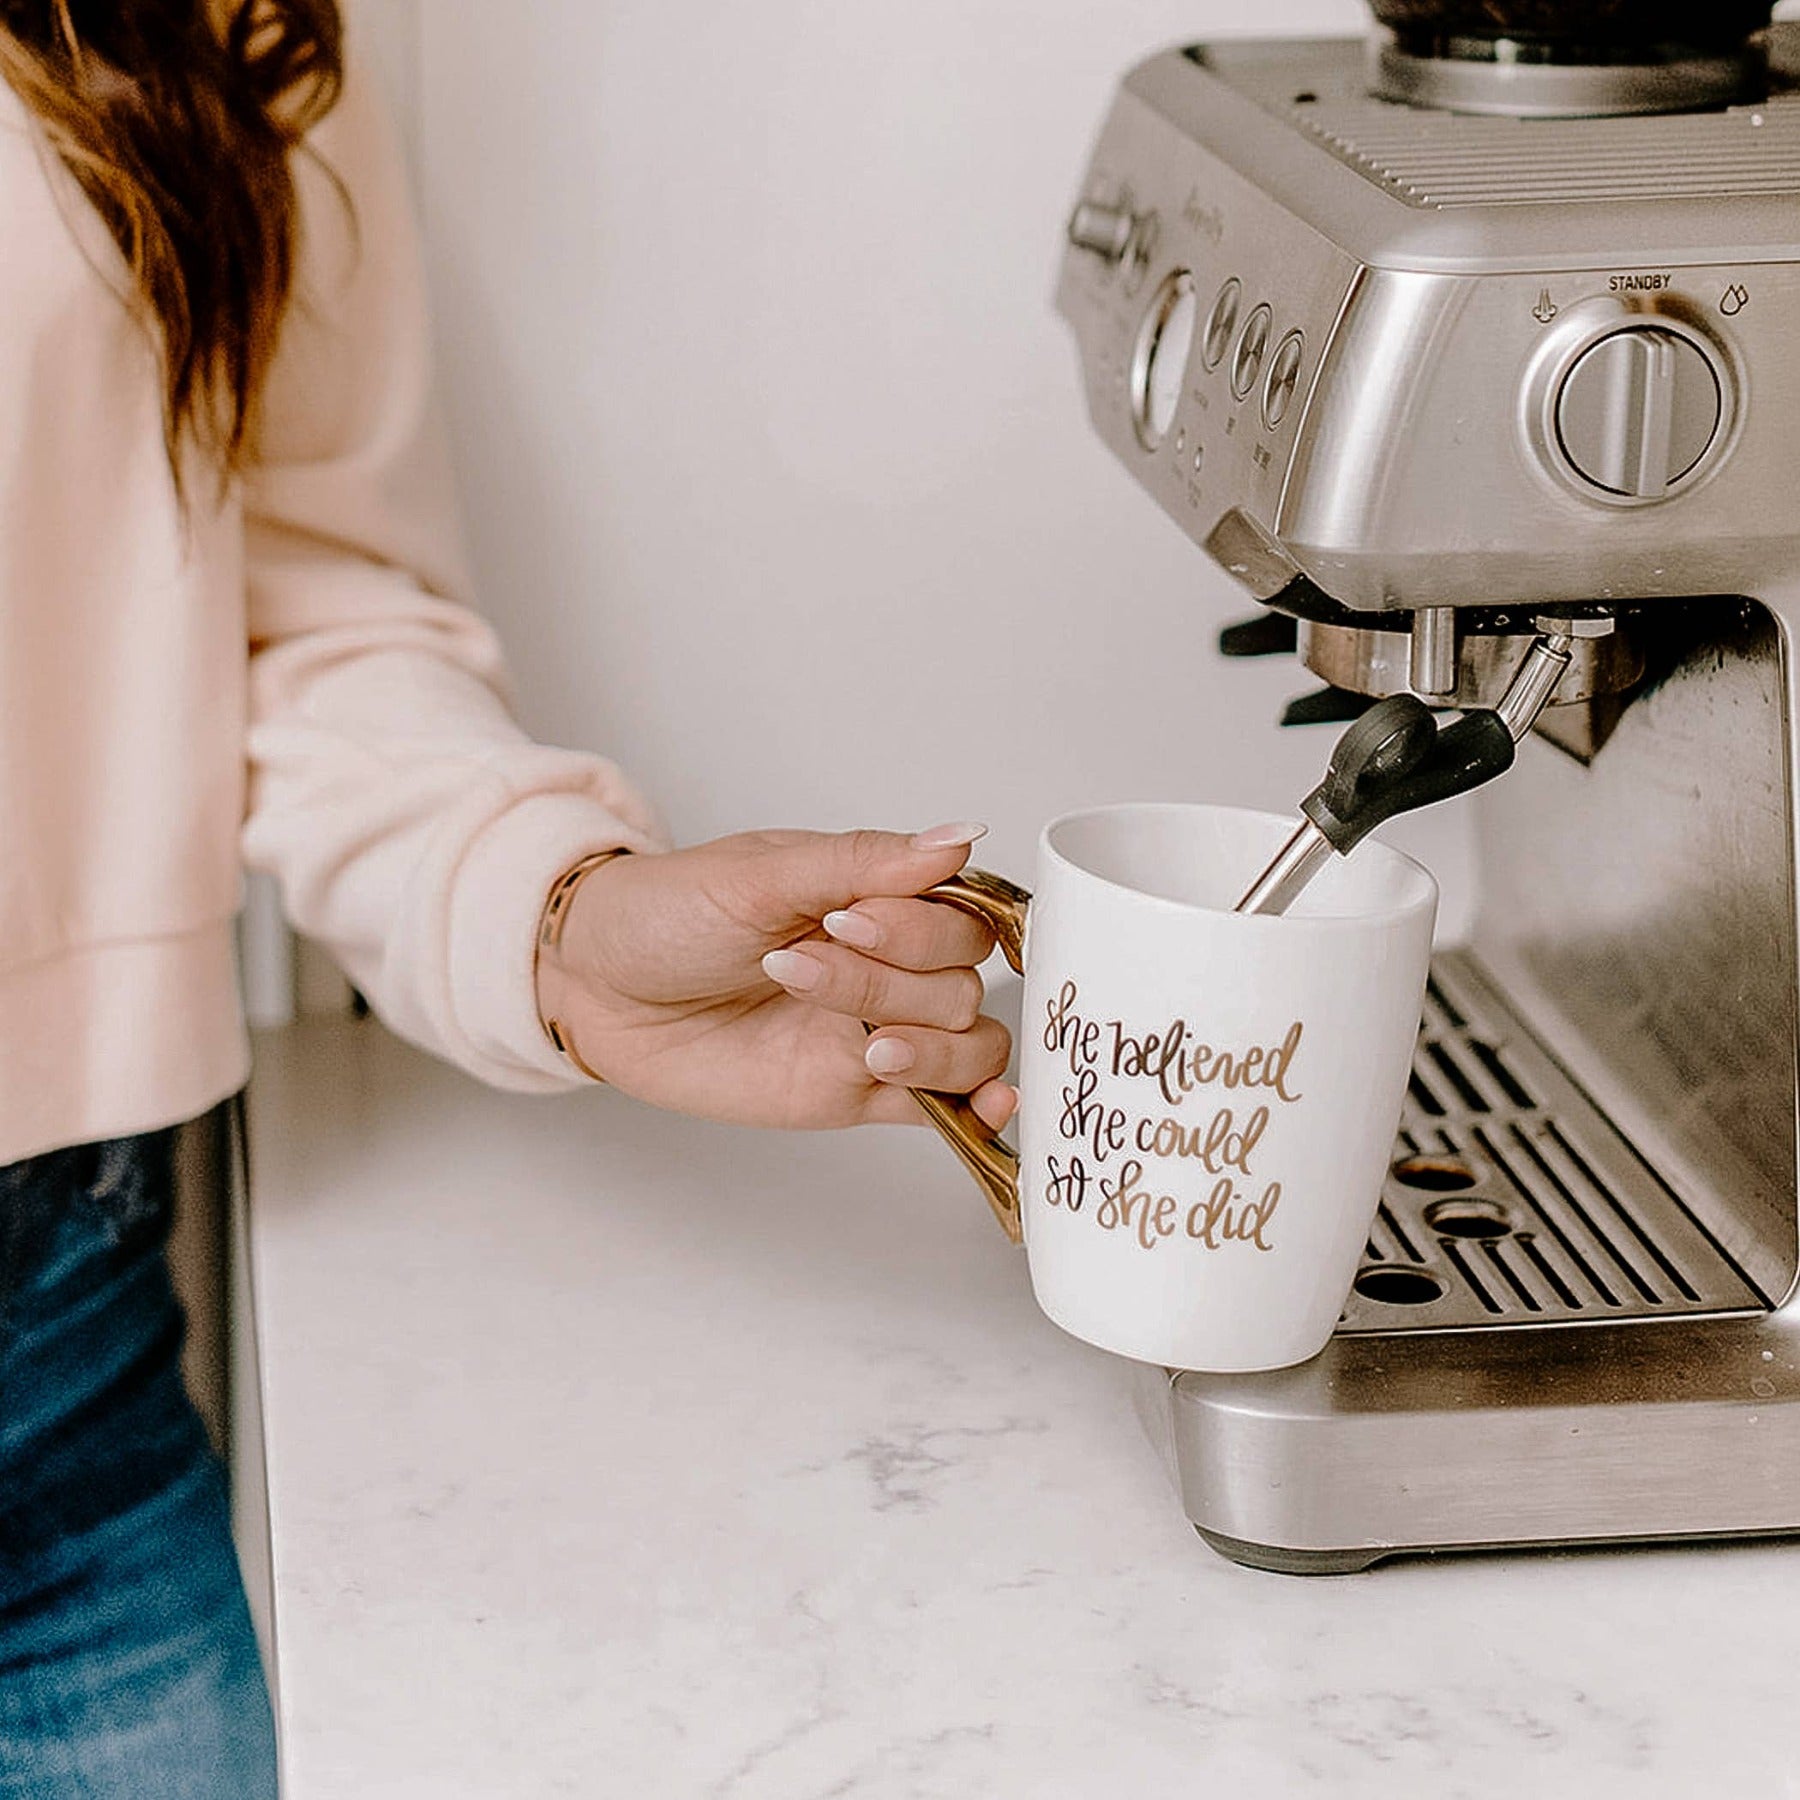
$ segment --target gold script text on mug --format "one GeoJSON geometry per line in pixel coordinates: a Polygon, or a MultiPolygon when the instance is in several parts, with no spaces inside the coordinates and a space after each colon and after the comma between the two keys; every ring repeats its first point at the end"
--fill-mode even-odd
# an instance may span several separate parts
{"type": "Polygon", "coordinates": [[[1281,1046],[1271,1048],[1252,1047],[1234,1055],[1203,1043],[1184,1019],[1175,1019],[1165,1031],[1134,1036],[1127,1034],[1122,1021],[1087,1019],[1076,1010],[1079,989],[1074,981],[1066,981],[1046,1009],[1045,1048],[1066,1054],[1072,1073],[1098,1065],[1103,1044],[1110,1041],[1110,1073],[1115,1076],[1154,1078],[1167,1102],[1174,1105],[1195,1088],[1216,1082],[1228,1088],[1262,1086],[1274,1089],[1281,1099],[1292,1102],[1302,1097],[1287,1090],[1287,1077],[1304,1029],[1300,1021],[1292,1023],[1281,1046]]]}
{"type": "Polygon", "coordinates": [[[1199,1086],[1262,1087],[1289,1105],[1301,1098],[1287,1084],[1303,1034],[1303,1023],[1295,1020],[1279,1045],[1228,1052],[1202,1042],[1185,1020],[1176,1019],[1163,1031],[1133,1035],[1119,1019],[1088,1019],[1078,1010],[1079,988],[1070,980],[1046,1006],[1045,1048],[1066,1058],[1075,1082],[1063,1089],[1059,1136],[1082,1145],[1087,1156],[1047,1157],[1046,1204],[1081,1213],[1094,1190],[1100,1201],[1088,1215],[1099,1229],[1131,1231],[1146,1251],[1179,1234],[1209,1250],[1237,1241],[1267,1252],[1273,1247],[1264,1234],[1281,1200],[1281,1183],[1271,1181],[1254,1200],[1236,1187],[1230,1170],[1253,1178],[1251,1159],[1269,1124],[1270,1106],[1257,1106],[1240,1127],[1234,1107],[1219,1107],[1204,1129],[1167,1116],[1137,1115],[1096,1098],[1103,1058],[1113,1079],[1153,1081],[1165,1102],[1176,1107],[1199,1086]],[[1144,1188],[1144,1162],[1128,1155],[1111,1177],[1099,1172],[1113,1155],[1134,1149],[1157,1156],[1191,1160],[1216,1179],[1207,1195],[1184,1205],[1181,1197],[1144,1188]]]}

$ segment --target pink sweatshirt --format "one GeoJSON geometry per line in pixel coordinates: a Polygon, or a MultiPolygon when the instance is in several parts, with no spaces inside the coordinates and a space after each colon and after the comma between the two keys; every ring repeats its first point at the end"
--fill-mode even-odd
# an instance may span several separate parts
{"type": "Polygon", "coordinates": [[[111,240],[10,91],[0,84],[0,1165],[56,1145],[124,1134],[196,1114],[243,1083],[249,1064],[233,951],[243,861],[276,872],[297,927],[326,944],[391,1027],[493,1084],[541,1092],[579,1081],[541,1033],[532,982],[532,938],[554,877],[589,850],[655,842],[652,815],[611,763],[532,743],[507,716],[496,640],[472,612],[433,404],[421,279],[398,156],[368,89],[354,78],[314,141],[352,200],[354,225],[327,177],[301,158],[301,271],[273,373],[254,471],[220,502],[210,470],[192,469],[184,517],[164,454],[158,365],[146,330],[121,299],[129,281],[111,240]]]}

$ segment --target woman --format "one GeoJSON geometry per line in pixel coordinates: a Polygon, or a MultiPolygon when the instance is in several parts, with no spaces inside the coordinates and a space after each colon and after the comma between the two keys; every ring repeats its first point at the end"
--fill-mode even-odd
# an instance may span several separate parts
{"type": "Polygon", "coordinates": [[[248,1073],[230,943],[243,857],[278,874],[295,923],[327,944],[393,1027],[496,1085],[543,1092],[602,1078],[655,1103],[742,1122],[820,1127],[912,1117],[908,1084],[968,1092],[995,1124],[1011,1110],[1004,1030],[978,1014],[985,932],[957,912],[913,898],[962,866],[976,827],[904,835],[757,834],[667,853],[644,803],[610,763],[530,743],[504,712],[495,640],[467,608],[431,411],[419,277],[392,146],[343,57],[333,0],[0,0],[0,934],[0,1795],[267,1796],[274,1782],[268,1709],[227,1533],[222,1481],[178,1382],[179,1323],[164,1270],[171,1127],[232,1093],[248,1073]]]}

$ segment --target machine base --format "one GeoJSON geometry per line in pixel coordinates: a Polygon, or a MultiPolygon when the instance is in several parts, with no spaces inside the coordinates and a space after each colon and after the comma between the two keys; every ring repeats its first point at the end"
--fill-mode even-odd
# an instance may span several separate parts
{"type": "Polygon", "coordinates": [[[1699,1536],[1551,1540],[1529,1543],[1483,1543],[1459,1545],[1404,1547],[1380,1551],[1296,1552],[1237,1540],[1196,1527],[1197,1534],[1219,1555],[1240,1565],[1266,1572],[1302,1576],[1336,1576],[1360,1574],[1386,1561],[1536,1552],[1568,1554],[1629,1551],[1709,1545],[1773,1543],[1800,1536],[1800,1525],[1786,1530],[1715,1534],[1699,1536]]]}
{"type": "Polygon", "coordinates": [[[1800,1332],[1785,1312],[1737,1318],[1686,1318],[1606,1326],[1338,1336],[1308,1365],[1248,1376],[1144,1369],[1139,1382],[1140,1413],[1163,1448],[1190,1520],[1211,1547],[1241,1564],[1288,1573],[1348,1574],[1399,1556],[1785,1536],[1800,1533],[1800,1332]]]}

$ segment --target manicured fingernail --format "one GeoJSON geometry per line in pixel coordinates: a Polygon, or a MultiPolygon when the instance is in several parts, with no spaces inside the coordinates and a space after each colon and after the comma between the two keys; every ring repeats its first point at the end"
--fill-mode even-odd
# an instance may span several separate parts
{"type": "Polygon", "coordinates": [[[879,927],[869,918],[852,910],[839,910],[826,914],[822,921],[823,929],[835,940],[859,949],[872,950],[878,946],[883,935],[879,927]]]}
{"type": "Polygon", "coordinates": [[[766,953],[760,964],[767,975],[783,987],[799,992],[806,992],[816,987],[824,976],[824,967],[817,959],[797,950],[781,949],[766,953]]]}
{"type": "Polygon", "coordinates": [[[914,835],[910,840],[911,847],[921,850],[932,850],[971,845],[986,835],[989,828],[984,824],[975,822],[959,822],[940,825],[914,835]]]}
{"type": "Polygon", "coordinates": [[[865,1053],[865,1063],[870,1072],[879,1076],[889,1076],[899,1074],[912,1066],[916,1059],[914,1049],[902,1039],[880,1038],[870,1044],[865,1053]]]}
{"type": "Polygon", "coordinates": [[[994,1085],[994,1092],[980,1114],[994,1130],[1002,1129],[1017,1112],[1020,1101],[1019,1091],[1009,1084],[997,1081],[994,1085]]]}

